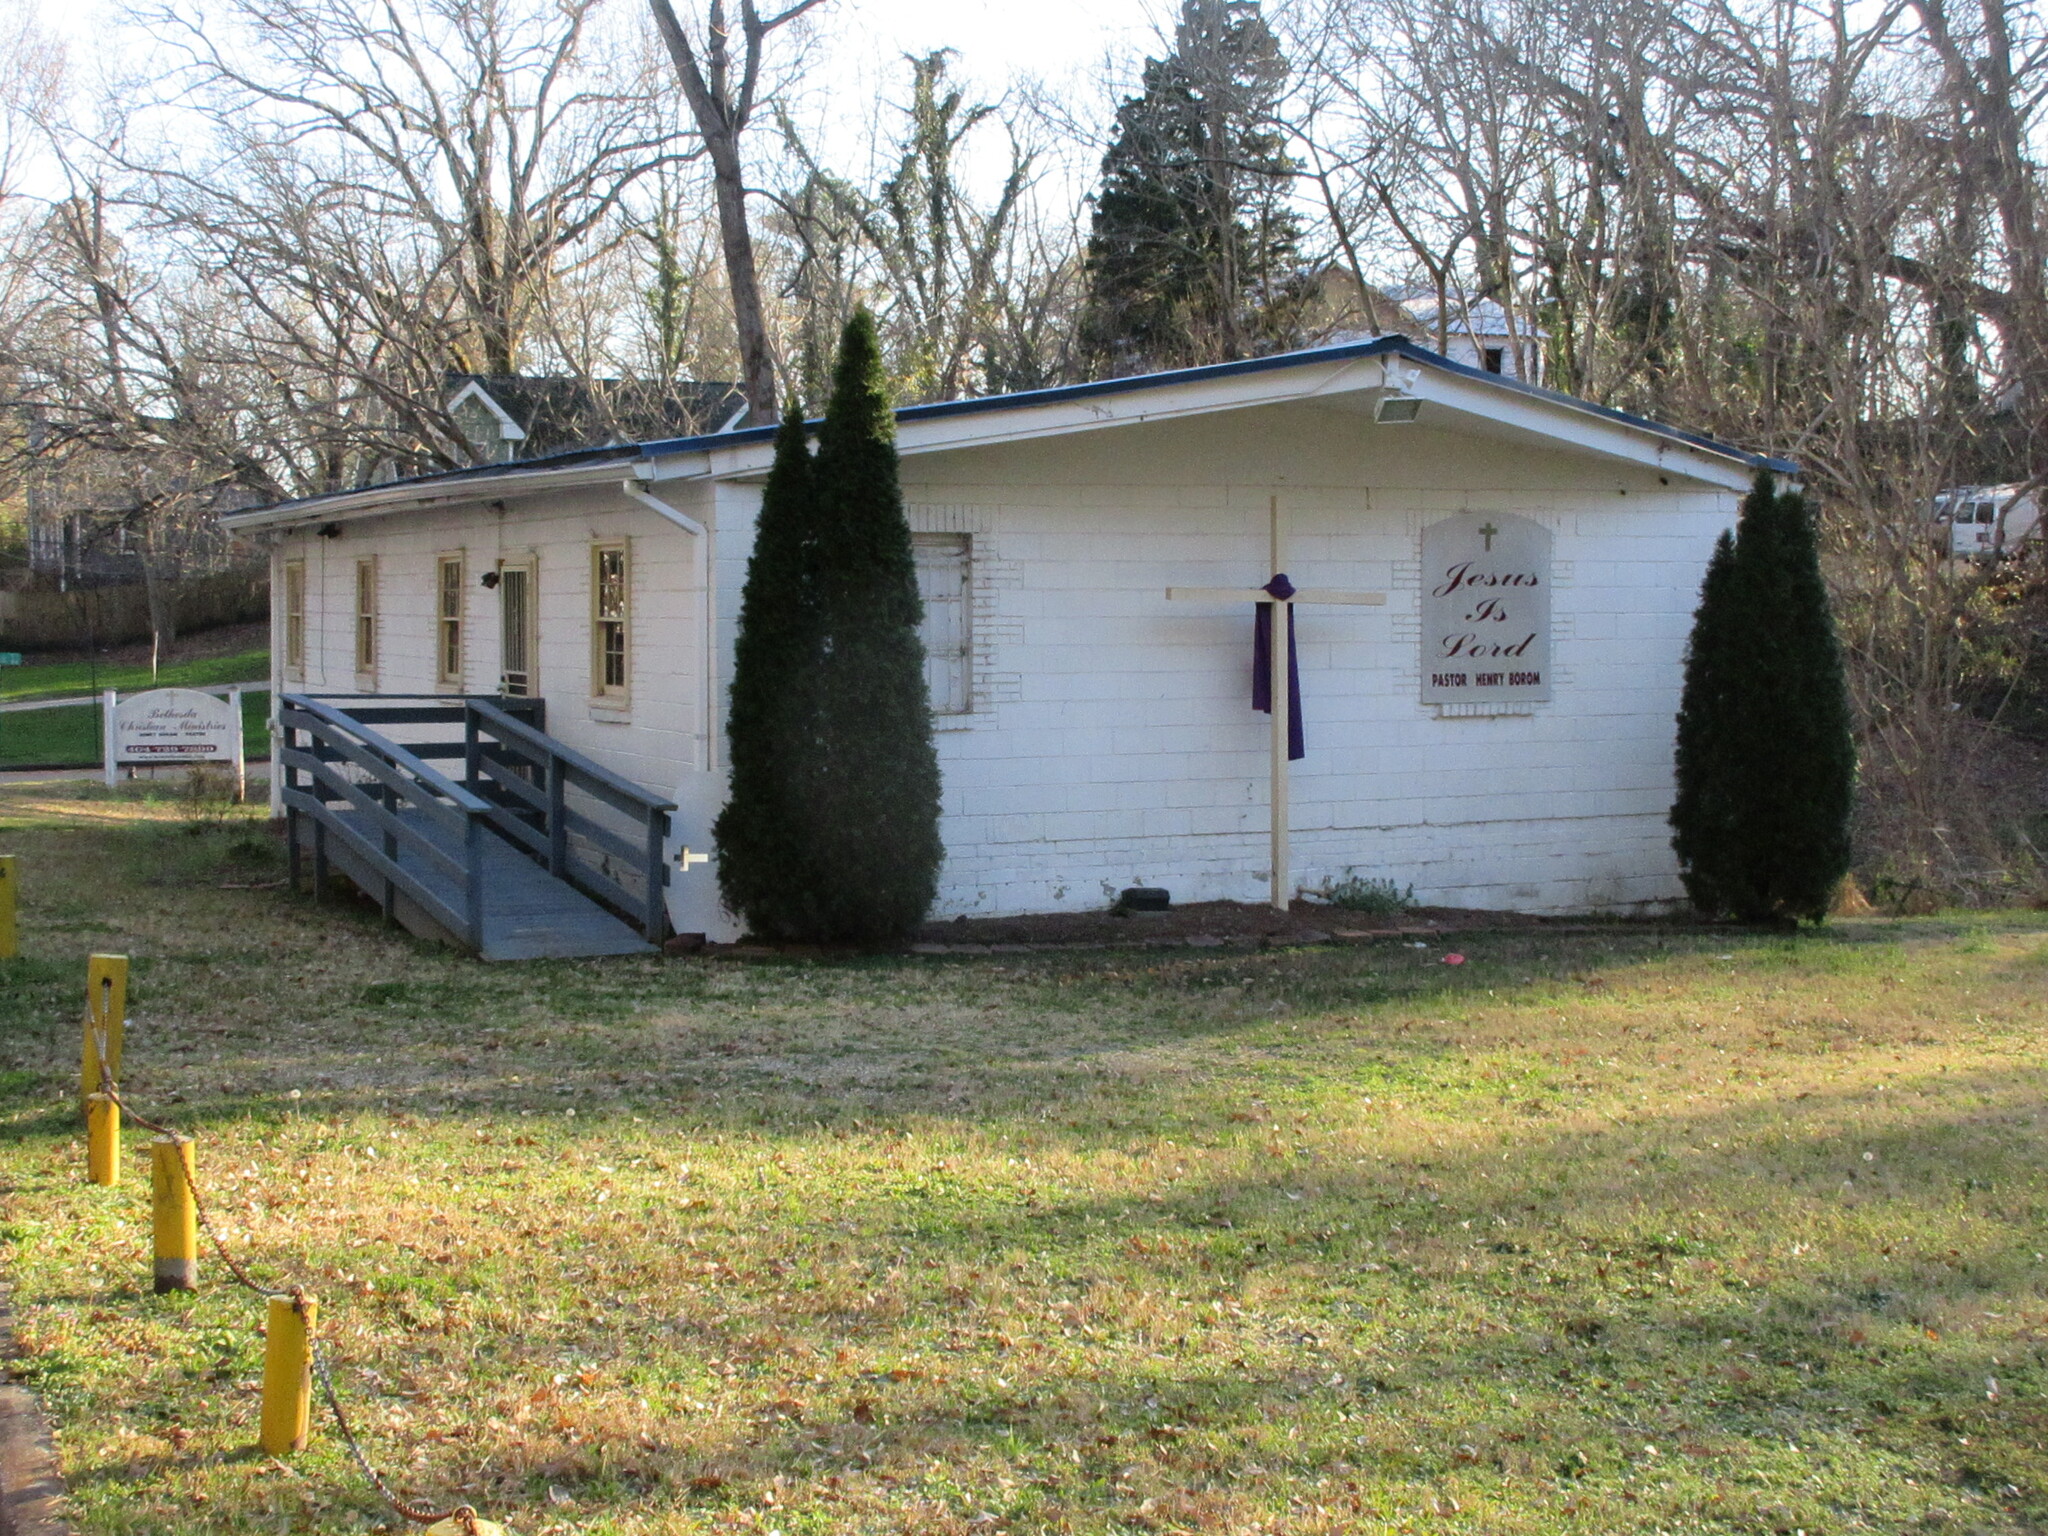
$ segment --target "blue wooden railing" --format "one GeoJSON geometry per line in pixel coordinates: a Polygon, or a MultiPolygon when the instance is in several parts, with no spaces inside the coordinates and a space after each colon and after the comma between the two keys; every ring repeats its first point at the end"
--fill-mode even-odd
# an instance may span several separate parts
{"type": "Polygon", "coordinates": [[[673,805],[546,735],[542,700],[490,697],[317,696],[286,694],[280,697],[279,744],[296,888],[300,841],[297,817],[312,820],[316,884],[325,876],[325,840],[339,837],[383,882],[387,915],[400,892],[449,930],[480,948],[484,902],[475,837],[500,837],[572,887],[614,911],[653,944],[665,937],[666,842],[673,805]],[[398,744],[373,728],[394,725],[460,726],[460,739],[398,744]],[[406,867],[407,856],[453,875],[461,885],[460,907],[406,867]],[[459,781],[430,765],[434,760],[461,762],[459,781]],[[416,813],[432,825],[412,826],[403,813],[416,813]],[[449,845],[465,850],[457,868],[449,845]]]}
{"type": "Polygon", "coordinates": [[[314,896],[325,894],[330,840],[337,840],[381,882],[380,900],[387,918],[393,917],[400,893],[473,949],[481,950],[485,931],[479,840],[487,832],[494,809],[490,803],[333,704],[304,695],[280,696],[276,755],[283,772],[282,799],[287,818],[292,886],[301,883],[302,819],[311,822],[314,896]],[[450,901],[449,886],[430,878],[435,869],[445,874],[459,895],[450,901]],[[449,835],[446,842],[431,834],[436,827],[449,835]]]}

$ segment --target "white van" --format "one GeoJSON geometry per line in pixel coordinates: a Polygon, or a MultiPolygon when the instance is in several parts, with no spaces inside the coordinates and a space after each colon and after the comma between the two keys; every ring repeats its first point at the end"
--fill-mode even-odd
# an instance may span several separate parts
{"type": "Polygon", "coordinates": [[[1934,500],[1932,520],[1946,531],[1948,552],[1952,557],[1993,558],[2011,551],[2036,534],[2040,518],[2038,494],[2032,490],[2021,495],[2022,485],[2016,484],[1962,487],[1942,492],[1934,500]]]}

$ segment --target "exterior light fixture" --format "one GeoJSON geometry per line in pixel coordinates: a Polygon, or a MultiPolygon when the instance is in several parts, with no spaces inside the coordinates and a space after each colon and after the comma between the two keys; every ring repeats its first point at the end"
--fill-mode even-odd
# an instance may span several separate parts
{"type": "Polygon", "coordinates": [[[1381,357],[1381,388],[1385,392],[1375,405],[1375,421],[1384,424],[1406,424],[1416,421],[1423,401],[1412,392],[1421,378],[1421,369],[1414,360],[1397,352],[1381,357]]]}

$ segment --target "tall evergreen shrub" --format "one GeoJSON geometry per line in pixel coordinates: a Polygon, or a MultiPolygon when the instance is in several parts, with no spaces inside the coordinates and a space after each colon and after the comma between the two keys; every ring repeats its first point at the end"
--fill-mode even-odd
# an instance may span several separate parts
{"type": "Polygon", "coordinates": [[[757,935],[815,941],[887,942],[908,936],[930,908],[943,851],[938,832],[939,778],[918,628],[922,612],[898,480],[893,424],[874,321],[863,309],[845,327],[818,453],[809,456],[794,411],[781,427],[743,600],[730,714],[732,795],[715,828],[724,899],[757,935]]]}
{"type": "Polygon", "coordinates": [[[1678,731],[1678,796],[1670,818],[1688,892],[1704,912],[1751,921],[1820,921],[1850,863],[1855,764],[1851,718],[1842,661],[1819,562],[1815,531],[1802,494],[1776,492],[1767,473],[1761,474],[1741,510],[1732,552],[1718,551],[1706,577],[1688,660],[1678,731]]]}
{"type": "Polygon", "coordinates": [[[820,507],[818,563],[823,639],[817,687],[819,770],[806,781],[816,857],[824,869],[815,893],[815,936],[857,942],[886,942],[906,937],[922,922],[934,897],[943,848],[939,834],[940,782],[919,628],[923,613],[899,483],[893,416],[875,322],[863,307],[845,325],[814,469],[820,507]]]}
{"type": "Polygon", "coordinates": [[[816,884],[813,850],[793,777],[815,732],[816,686],[823,636],[817,574],[819,508],[803,417],[792,400],[781,423],[763,495],[740,608],[728,714],[730,796],[713,829],[721,894],[727,906],[756,934],[782,937],[801,925],[792,903],[816,884]]]}
{"type": "Polygon", "coordinates": [[[1670,816],[1675,847],[1688,897],[1702,913],[1726,911],[1716,860],[1736,833],[1729,741],[1732,719],[1730,671],[1735,630],[1735,538],[1725,530],[1717,540],[1704,580],[1687,651],[1675,749],[1676,798],[1670,816]]]}

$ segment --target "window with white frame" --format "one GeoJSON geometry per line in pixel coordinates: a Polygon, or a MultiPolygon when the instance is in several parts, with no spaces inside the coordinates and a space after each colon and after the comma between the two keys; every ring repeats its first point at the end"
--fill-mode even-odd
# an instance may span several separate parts
{"type": "Polygon", "coordinates": [[[359,676],[370,677],[375,673],[377,662],[377,560],[373,557],[356,562],[355,585],[355,670],[359,676]]]}
{"type": "Polygon", "coordinates": [[[592,694],[594,698],[623,703],[629,694],[630,664],[630,568],[627,545],[620,543],[593,546],[592,673],[592,694]]]}
{"type": "Polygon", "coordinates": [[[440,555],[437,561],[436,608],[436,675],[438,683],[459,686],[463,683],[464,639],[465,560],[460,553],[440,555]]]}
{"type": "Polygon", "coordinates": [[[918,588],[925,612],[921,632],[926,654],[926,676],[934,715],[963,715],[972,711],[971,540],[967,534],[919,533],[912,536],[918,588]]]}
{"type": "Polygon", "coordinates": [[[304,680],[306,660],[306,565],[303,559],[285,561],[283,571],[283,656],[286,675],[293,680],[304,680]]]}

